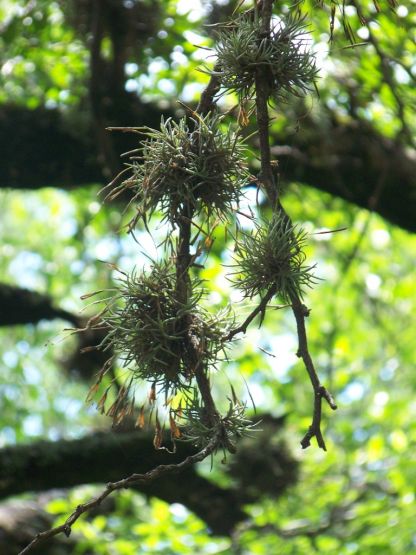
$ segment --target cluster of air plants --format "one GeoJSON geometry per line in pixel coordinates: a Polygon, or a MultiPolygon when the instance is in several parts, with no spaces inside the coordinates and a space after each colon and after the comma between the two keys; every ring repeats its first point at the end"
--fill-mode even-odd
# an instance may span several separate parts
{"type": "Polygon", "coordinates": [[[225,353],[223,338],[229,329],[230,321],[226,313],[211,314],[200,303],[203,292],[200,281],[194,278],[190,284],[190,294],[185,303],[179,302],[177,298],[175,268],[171,261],[153,262],[150,271],[138,272],[134,270],[129,274],[122,272],[116,294],[107,300],[99,319],[95,320],[91,327],[108,330],[106,335],[99,348],[114,353],[122,367],[128,369],[129,378],[117,398],[116,409],[114,404],[107,411],[117,422],[127,405],[134,404],[133,393],[137,382],[148,382],[154,391],[163,392],[166,399],[180,391],[185,391],[191,388],[196,368],[213,369],[225,353]],[[195,348],[191,350],[189,346],[190,341],[195,348]]]}
{"type": "Polygon", "coordinates": [[[271,93],[271,98],[277,100],[288,95],[302,96],[310,91],[317,74],[317,70],[314,57],[307,49],[307,26],[302,18],[289,18],[272,23],[271,28],[265,31],[262,25],[262,21],[254,12],[249,15],[242,15],[235,21],[227,25],[217,33],[215,50],[217,56],[216,73],[223,87],[238,94],[241,99],[251,99],[256,93],[256,79],[260,67],[267,79],[267,86],[271,93]]]}
{"type": "MultiPolygon", "coordinates": [[[[109,409],[105,410],[106,392],[100,401],[100,408],[118,422],[123,415],[134,413],[134,392],[138,382],[150,384],[152,404],[162,391],[176,435],[179,422],[183,428],[181,435],[201,447],[216,437],[218,444],[233,450],[233,441],[247,426],[243,405],[234,396],[227,416],[221,416],[212,397],[210,379],[212,371],[223,358],[229,342],[260,314],[263,321],[268,302],[276,296],[293,308],[300,327],[307,312],[302,303],[305,288],[314,284],[313,267],[307,264],[304,249],[306,233],[293,225],[279,202],[268,149],[268,102],[288,93],[299,94],[308,90],[316,75],[314,58],[305,48],[306,25],[302,19],[289,19],[276,23],[252,9],[218,31],[217,62],[211,77],[212,96],[178,121],[162,120],[160,129],[129,128],[145,136],[138,149],[127,153],[130,158],[126,168],[110,186],[109,199],[116,198],[123,190],[130,192],[137,213],[130,223],[131,231],[141,219],[148,230],[148,219],[157,214],[169,225],[168,240],[164,241],[164,257],[153,264],[150,271],[127,274],[121,279],[117,293],[106,305],[95,327],[109,330],[99,349],[110,350],[128,376],[109,409]],[[222,314],[214,315],[203,307],[204,285],[198,280],[194,262],[201,253],[208,255],[215,222],[228,220],[238,205],[242,189],[250,180],[245,157],[246,148],[239,129],[225,123],[225,118],[215,109],[214,96],[220,86],[239,95],[245,103],[261,88],[261,101],[255,98],[261,147],[262,175],[258,180],[272,206],[273,215],[270,221],[257,224],[254,233],[238,233],[235,245],[237,266],[232,281],[249,298],[262,297],[261,303],[241,326],[234,328],[230,318],[222,314]],[[190,252],[197,236],[206,236],[194,252],[190,252]]],[[[99,377],[99,382],[108,369],[108,364],[99,377]]],[[[310,375],[316,373],[314,368],[307,368],[310,375]]]]}
{"type": "MultiPolygon", "coordinates": [[[[300,95],[308,91],[316,75],[314,58],[304,49],[306,27],[302,19],[289,19],[275,23],[272,18],[272,0],[264,0],[218,32],[217,63],[198,106],[177,122],[171,119],[161,123],[160,131],[147,128],[127,128],[146,135],[138,149],[130,152],[128,165],[109,186],[107,198],[112,199],[128,191],[137,214],[130,223],[130,231],[141,220],[148,231],[148,219],[157,213],[169,224],[167,240],[163,242],[163,255],[149,270],[122,275],[113,297],[105,300],[101,313],[90,320],[90,327],[109,332],[97,348],[113,352],[91,390],[91,398],[105,382],[103,378],[116,361],[123,369],[114,373],[117,392],[106,409],[110,383],[97,403],[99,408],[117,421],[130,414],[141,427],[144,422],[144,404],[139,410],[135,405],[136,383],[145,383],[152,412],[159,392],[163,392],[172,438],[191,441],[199,450],[176,465],[162,465],[142,475],[136,474],[107,486],[105,492],[94,501],[78,507],[63,526],[58,526],[44,537],[62,532],[69,535],[72,525],[82,513],[97,505],[111,492],[141,482],[149,482],[162,475],[179,471],[222,449],[234,453],[236,440],[252,427],[245,415],[245,404],[238,400],[232,387],[224,395],[230,406],[225,414],[220,413],[211,391],[212,371],[224,356],[224,350],[237,334],[245,331],[259,314],[263,320],[269,302],[277,295],[291,306],[296,320],[299,343],[298,356],[302,358],[313,387],[314,406],[312,423],[300,444],[305,448],[315,436],[320,447],[326,449],[320,428],[322,398],[335,410],[335,402],[320,382],[308,350],[305,321],[310,312],[303,304],[304,288],[313,284],[312,267],[306,264],[304,252],[305,233],[291,223],[281,204],[271,160],[269,102],[288,94],[300,95]],[[271,220],[251,233],[241,233],[235,247],[238,267],[235,280],[247,297],[262,296],[261,301],[243,323],[234,327],[233,321],[221,314],[214,315],[202,306],[203,285],[197,278],[197,261],[202,253],[209,255],[215,222],[229,220],[237,206],[242,187],[250,181],[239,131],[225,124],[214,103],[222,85],[226,91],[236,92],[244,104],[254,98],[260,148],[261,170],[257,180],[273,213],[271,220]],[[195,247],[196,238],[204,237],[195,247]],[[121,373],[126,380],[119,384],[121,373]],[[128,171],[130,176],[120,183],[128,171]]],[[[163,430],[156,409],[154,446],[160,448],[163,441],[163,430]]]]}
{"type": "Polygon", "coordinates": [[[303,298],[305,287],[311,287],[315,281],[312,271],[314,267],[306,264],[306,255],[304,251],[307,234],[302,229],[292,225],[289,219],[282,214],[277,213],[270,221],[256,227],[255,231],[250,233],[243,232],[236,245],[236,262],[235,285],[244,291],[245,296],[251,298],[258,294],[263,296],[272,289],[275,295],[279,296],[283,302],[290,304],[294,297],[303,298]]]}
{"type": "Polygon", "coordinates": [[[195,114],[190,118],[184,117],[177,122],[170,118],[166,122],[162,120],[159,130],[147,128],[137,129],[145,135],[140,148],[132,153],[131,176],[109,195],[111,196],[126,188],[133,191],[139,217],[149,216],[159,209],[167,221],[173,223],[177,221],[184,203],[188,203],[198,214],[203,210],[221,216],[230,211],[239,198],[242,186],[247,182],[248,176],[244,154],[246,149],[237,132],[231,127],[222,130],[222,118],[217,114],[208,113],[206,116],[195,114]]]}

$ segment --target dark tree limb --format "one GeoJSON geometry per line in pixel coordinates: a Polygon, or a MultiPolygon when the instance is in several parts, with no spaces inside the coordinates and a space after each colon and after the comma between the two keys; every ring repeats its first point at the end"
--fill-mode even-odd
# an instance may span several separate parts
{"type": "MultiPolygon", "coordinates": [[[[142,474],[159,465],[173,465],[196,454],[188,444],[179,444],[178,453],[171,455],[153,448],[151,435],[137,432],[120,433],[100,432],[77,440],[43,441],[30,445],[11,446],[0,450],[0,499],[26,492],[40,492],[58,488],[68,488],[83,484],[97,484],[117,481],[121,475],[142,474]]],[[[152,482],[151,487],[140,481],[133,481],[136,490],[147,495],[159,497],[169,503],[177,502],[183,504],[205,521],[214,534],[222,535],[230,533],[237,523],[246,517],[236,492],[219,487],[197,474],[193,468],[187,468],[183,473],[180,480],[164,477],[152,482]]]]}
{"type": "Polygon", "coordinates": [[[218,443],[218,439],[215,435],[208,444],[202,449],[196,453],[188,456],[179,463],[161,464],[150,470],[144,473],[139,473],[135,472],[126,478],[113,482],[108,483],[103,491],[98,496],[83,504],[77,506],[63,524],[37,534],[30,544],[21,551],[19,555],[25,555],[41,544],[45,541],[57,535],[62,533],[69,537],[71,533],[73,524],[85,513],[101,505],[104,500],[115,491],[133,487],[139,484],[149,484],[162,477],[169,476],[180,473],[206,458],[216,450],[218,443]]]}
{"type": "MultiPolygon", "coordinates": [[[[323,125],[316,121],[303,119],[302,132],[297,134],[283,134],[273,138],[272,154],[280,160],[280,177],[284,182],[297,181],[340,197],[358,206],[375,211],[387,220],[411,232],[416,232],[416,151],[383,136],[368,123],[360,120],[344,123],[326,119],[323,125]],[[382,175],[383,187],[379,190],[382,175]]],[[[56,110],[28,110],[22,107],[2,106],[0,110],[0,164],[2,168],[0,188],[36,189],[48,186],[70,189],[74,187],[107,182],[98,160],[97,147],[91,139],[93,135],[87,128],[81,130],[74,118],[64,117],[56,110]]],[[[158,128],[161,112],[150,105],[139,105],[136,111],[131,108],[130,118],[124,117],[126,122],[158,128]]],[[[119,141],[117,152],[129,151],[136,146],[135,137],[127,134],[115,134],[113,140],[119,141]]],[[[214,79],[209,87],[216,93],[218,84],[214,79]]],[[[209,108],[211,104],[208,99],[202,103],[209,108]]]]}
{"type": "Polygon", "coordinates": [[[416,157],[416,151],[381,135],[367,122],[358,119],[347,123],[340,123],[336,119],[326,120],[324,125],[316,120],[306,119],[302,121],[302,131],[290,137],[282,135],[275,138],[272,153],[279,159],[280,177],[285,182],[296,181],[340,197],[358,206],[375,212],[392,223],[412,232],[416,232],[416,157]]]}
{"type": "Polygon", "coordinates": [[[0,326],[6,326],[22,324],[35,324],[41,320],[50,320],[58,318],[65,320],[75,326],[80,326],[81,319],[75,315],[58,307],[54,306],[52,299],[46,295],[40,294],[36,292],[6,284],[0,284],[0,326]]]}

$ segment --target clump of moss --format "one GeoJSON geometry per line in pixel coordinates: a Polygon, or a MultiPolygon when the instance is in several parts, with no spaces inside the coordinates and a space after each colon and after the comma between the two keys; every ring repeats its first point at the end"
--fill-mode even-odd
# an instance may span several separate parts
{"type": "Polygon", "coordinates": [[[215,48],[217,57],[216,73],[219,77],[222,85],[228,90],[236,92],[243,99],[252,98],[255,93],[255,85],[257,72],[260,68],[268,75],[271,99],[278,100],[289,93],[296,96],[301,96],[310,90],[317,75],[317,71],[314,56],[307,50],[308,42],[306,37],[307,27],[302,18],[288,18],[272,25],[270,32],[266,35],[262,32],[261,21],[258,17],[243,16],[232,26],[225,26],[217,35],[217,43],[215,48]]]}
{"type": "Polygon", "coordinates": [[[303,250],[307,236],[306,232],[294,226],[284,216],[276,216],[269,222],[265,222],[264,226],[258,226],[254,232],[242,234],[236,246],[236,272],[234,272],[236,285],[243,290],[246,296],[250,298],[258,294],[263,295],[273,287],[276,294],[286,303],[291,303],[294,297],[302,298],[305,287],[311,287],[316,280],[313,274],[313,267],[305,264],[306,256],[303,250]]]}

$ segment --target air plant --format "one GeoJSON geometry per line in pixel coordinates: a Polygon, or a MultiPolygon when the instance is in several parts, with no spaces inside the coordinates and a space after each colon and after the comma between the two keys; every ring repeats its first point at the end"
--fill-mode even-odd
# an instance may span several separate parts
{"type": "MultiPolygon", "coordinates": [[[[199,364],[206,370],[214,368],[225,355],[223,338],[232,323],[226,311],[214,315],[208,312],[199,302],[203,293],[200,280],[194,279],[191,283],[191,293],[186,304],[178,304],[176,292],[176,279],[175,268],[170,261],[153,262],[150,271],[133,271],[129,274],[121,273],[117,293],[106,305],[93,327],[109,330],[98,348],[105,351],[110,349],[118,359],[122,367],[126,368],[128,376],[124,388],[118,396],[119,408],[123,411],[136,382],[141,381],[148,382],[154,390],[165,393],[165,397],[176,394],[178,390],[192,389],[192,382],[196,368],[199,364]]],[[[112,415],[117,421],[119,414],[119,410],[114,410],[112,415]]]]}
{"type": "Polygon", "coordinates": [[[272,287],[275,294],[281,298],[283,302],[290,304],[294,297],[302,298],[306,287],[311,287],[316,280],[313,274],[314,267],[306,264],[306,255],[303,250],[307,237],[306,232],[300,228],[291,224],[287,218],[278,214],[273,217],[271,221],[257,226],[253,232],[242,232],[236,244],[236,271],[233,272],[235,285],[242,289],[246,297],[252,297],[258,294],[264,296],[272,287]]]}
{"type": "Polygon", "coordinates": [[[181,436],[181,440],[190,442],[200,448],[209,443],[215,435],[218,439],[218,448],[223,449],[224,452],[235,452],[238,439],[248,434],[256,426],[246,416],[246,404],[241,402],[236,398],[234,390],[231,385],[232,398],[228,397],[229,405],[228,411],[222,416],[219,415],[214,426],[208,421],[206,409],[200,401],[199,395],[194,391],[193,394],[186,397],[186,405],[184,409],[179,409],[178,419],[183,425],[181,436]]]}
{"type": "Polygon", "coordinates": [[[135,151],[130,166],[132,175],[114,190],[110,195],[114,196],[124,189],[132,190],[139,215],[147,217],[159,209],[166,220],[175,223],[184,204],[188,204],[198,213],[204,211],[209,215],[213,213],[222,218],[229,213],[238,202],[242,186],[246,184],[249,176],[244,155],[246,148],[238,133],[230,127],[221,129],[222,116],[211,114],[204,116],[195,114],[192,118],[183,118],[176,122],[171,118],[161,122],[160,130],[145,128],[140,129],[145,136],[140,149],[135,151]]]}
{"type": "Polygon", "coordinates": [[[305,22],[304,18],[292,17],[272,23],[270,33],[264,34],[259,17],[243,15],[237,20],[225,26],[217,34],[217,39],[215,48],[217,59],[216,68],[212,73],[218,76],[223,87],[229,91],[235,92],[242,100],[251,99],[255,94],[257,73],[260,67],[267,76],[270,97],[276,101],[285,97],[288,93],[297,96],[302,96],[310,91],[317,76],[317,70],[314,56],[307,50],[308,42],[307,36],[308,26],[305,22]]]}

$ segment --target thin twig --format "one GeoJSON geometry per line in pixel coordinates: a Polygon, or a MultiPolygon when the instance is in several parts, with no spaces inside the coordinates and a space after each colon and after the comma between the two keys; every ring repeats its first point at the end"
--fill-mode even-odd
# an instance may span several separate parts
{"type": "Polygon", "coordinates": [[[246,333],[247,329],[250,324],[258,314],[262,314],[263,317],[268,304],[275,294],[276,290],[275,286],[272,286],[263,298],[259,304],[250,314],[242,324],[236,328],[230,331],[228,335],[224,339],[224,341],[230,341],[233,337],[239,333],[246,333]]]}
{"type": "Polygon", "coordinates": [[[73,524],[79,519],[82,514],[89,511],[98,506],[111,494],[115,491],[128,488],[137,483],[149,483],[165,475],[178,473],[195,464],[203,460],[215,451],[218,444],[219,438],[216,434],[212,439],[204,448],[197,453],[188,457],[178,464],[160,465],[146,473],[142,474],[135,474],[116,482],[108,483],[100,495],[83,504],[77,506],[73,512],[62,525],[40,533],[18,554],[25,555],[45,541],[61,533],[69,537],[71,533],[73,524]]]}
{"type": "Polygon", "coordinates": [[[311,439],[315,436],[319,447],[326,451],[326,447],[321,430],[322,398],[324,398],[332,409],[336,410],[337,406],[332,396],[320,382],[311,356],[309,352],[306,332],[305,319],[309,315],[309,311],[305,305],[300,301],[299,297],[293,295],[291,298],[293,312],[296,320],[298,340],[299,344],[298,347],[297,356],[302,359],[311,381],[314,393],[314,406],[312,422],[310,427],[301,442],[302,448],[304,449],[310,446],[311,439]]]}

